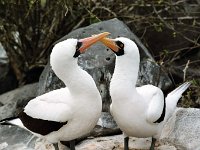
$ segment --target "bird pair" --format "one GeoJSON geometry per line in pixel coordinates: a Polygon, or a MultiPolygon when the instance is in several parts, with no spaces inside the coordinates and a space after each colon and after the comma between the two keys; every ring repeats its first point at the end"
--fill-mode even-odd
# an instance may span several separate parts
{"type": "MultiPolygon", "coordinates": [[[[77,63],[79,55],[86,51],[86,49],[96,42],[100,41],[112,50],[116,55],[116,61],[114,73],[110,85],[110,94],[112,99],[112,103],[110,107],[110,111],[121,130],[123,131],[125,136],[124,141],[124,149],[128,150],[128,136],[141,137],[153,137],[153,140],[158,138],[165,123],[175,110],[177,102],[185,90],[189,87],[190,83],[188,82],[182,85],[170,93],[165,99],[162,92],[159,88],[152,85],[147,85],[135,88],[138,75],[140,57],[138,49],[135,43],[131,40],[127,38],[121,37],[114,39],[105,38],[110,33],[106,32],[83,39],[70,39],[57,43],[54,47],[50,56],[50,64],[57,77],[63,81],[67,87],[55,90],[37,97],[29,102],[24,109],[19,115],[19,119],[11,120],[10,123],[24,128],[52,143],[56,143],[60,141],[70,141],[70,149],[75,150],[74,140],[77,138],[87,134],[94,128],[101,114],[102,106],[101,96],[91,76],[85,71],[80,68],[77,63]]],[[[151,149],[154,149],[155,140],[152,141],[151,149]]]]}

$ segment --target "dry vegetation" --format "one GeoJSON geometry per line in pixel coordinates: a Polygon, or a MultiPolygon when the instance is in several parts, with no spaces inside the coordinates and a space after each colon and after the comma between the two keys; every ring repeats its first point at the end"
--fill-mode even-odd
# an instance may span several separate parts
{"type": "Polygon", "coordinates": [[[20,85],[26,84],[31,73],[39,68],[39,71],[46,64],[49,53],[49,49],[48,49],[53,42],[75,29],[97,22],[110,19],[116,17],[126,23],[131,29],[142,41],[150,51],[156,60],[171,77],[175,84],[178,84],[186,80],[193,80],[193,85],[189,93],[187,93],[186,99],[192,99],[196,101],[185,102],[181,105],[199,107],[200,103],[200,85],[199,72],[193,74],[190,67],[199,67],[200,59],[192,57],[199,54],[200,44],[200,0],[165,0],[133,0],[59,0],[55,1],[51,0],[0,0],[0,41],[6,50],[9,57],[10,63],[20,85]]]}

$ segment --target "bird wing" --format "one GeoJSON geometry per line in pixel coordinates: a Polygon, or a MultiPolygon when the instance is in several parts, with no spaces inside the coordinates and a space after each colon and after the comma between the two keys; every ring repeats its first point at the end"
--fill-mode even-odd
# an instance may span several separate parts
{"type": "Polygon", "coordinates": [[[54,121],[59,122],[65,122],[69,120],[72,116],[72,108],[70,107],[71,105],[71,97],[68,88],[60,88],[62,89],[55,90],[42,95],[37,97],[29,102],[24,109],[24,111],[28,116],[39,119],[46,120],[54,121]]]}
{"type": "Polygon", "coordinates": [[[149,123],[158,123],[164,120],[165,114],[165,104],[163,92],[159,88],[152,85],[147,85],[140,87],[136,88],[138,93],[143,97],[146,104],[147,104],[146,119],[149,123]]]}

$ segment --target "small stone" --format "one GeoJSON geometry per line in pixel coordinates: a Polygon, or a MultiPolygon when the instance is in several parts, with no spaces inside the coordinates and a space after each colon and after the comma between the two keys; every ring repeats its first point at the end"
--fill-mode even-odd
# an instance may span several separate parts
{"type": "Polygon", "coordinates": [[[177,150],[177,148],[173,146],[167,145],[164,145],[160,146],[156,149],[159,150],[177,150]]]}
{"type": "Polygon", "coordinates": [[[0,150],[1,150],[5,149],[8,145],[7,142],[4,142],[0,144],[0,150]]]}

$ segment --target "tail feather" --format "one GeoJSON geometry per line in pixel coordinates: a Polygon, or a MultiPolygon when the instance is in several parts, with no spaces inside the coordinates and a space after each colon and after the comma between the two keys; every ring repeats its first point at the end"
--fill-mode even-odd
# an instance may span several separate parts
{"type": "Polygon", "coordinates": [[[166,98],[165,97],[166,102],[166,106],[167,110],[166,112],[168,117],[166,118],[169,118],[173,112],[174,112],[178,101],[181,97],[182,95],[187,89],[191,84],[190,82],[186,82],[184,83],[178,87],[168,94],[166,98]]]}
{"type": "Polygon", "coordinates": [[[182,94],[191,84],[190,82],[186,82],[184,83],[171,92],[168,94],[169,96],[169,94],[172,95],[173,94],[177,94],[181,96],[182,94]]]}
{"type": "Polygon", "coordinates": [[[9,121],[19,118],[17,117],[10,117],[8,118],[7,118],[0,120],[0,124],[2,124],[9,121]]]}
{"type": "Polygon", "coordinates": [[[9,118],[7,119],[1,120],[0,123],[2,125],[13,125],[18,126],[22,128],[25,128],[23,124],[19,118],[13,118],[15,119],[11,118],[9,118]]]}

